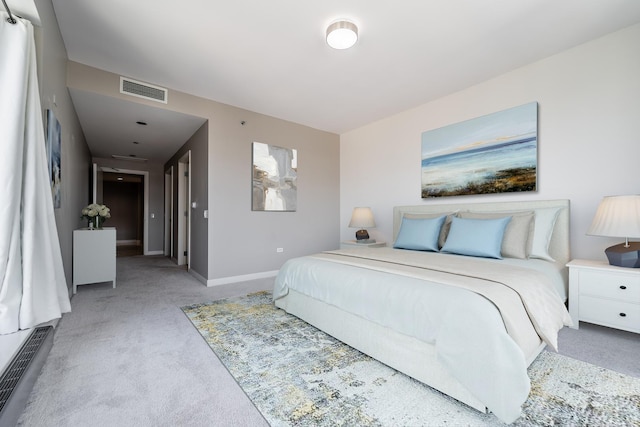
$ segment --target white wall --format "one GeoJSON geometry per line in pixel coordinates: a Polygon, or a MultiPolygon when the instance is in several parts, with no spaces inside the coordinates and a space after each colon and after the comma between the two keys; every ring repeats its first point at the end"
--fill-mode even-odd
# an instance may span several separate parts
{"type": "Polygon", "coordinates": [[[640,24],[622,30],[440,99],[341,135],[340,198],[341,239],[353,239],[354,230],[347,227],[354,206],[372,206],[378,228],[370,230],[371,238],[392,242],[392,206],[398,205],[480,202],[568,198],[571,202],[571,245],[573,258],[606,259],[602,250],[621,239],[585,236],[597,206],[603,195],[640,194],[640,125],[640,24]],[[420,153],[422,132],[527,103],[534,101],[539,102],[538,153],[538,192],[421,199],[420,153]]]}

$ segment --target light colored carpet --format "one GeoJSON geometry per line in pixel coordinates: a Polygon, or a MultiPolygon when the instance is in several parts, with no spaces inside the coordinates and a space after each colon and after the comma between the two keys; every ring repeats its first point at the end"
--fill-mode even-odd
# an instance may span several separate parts
{"type": "Polygon", "coordinates": [[[218,299],[272,287],[272,280],[208,288],[163,257],[133,257],[117,259],[117,289],[112,289],[109,283],[81,286],[72,300],[72,312],[64,315],[56,331],[53,347],[19,423],[24,427],[49,426],[266,426],[264,419],[203,341],[179,307],[199,301],[218,299]]]}
{"type": "MultiPolygon", "coordinates": [[[[275,307],[270,292],[259,292],[247,296],[183,307],[184,312],[272,426],[409,426],[442,425],[491,426],[502,424],[493,414],[483,414],[421,384],[338,341],[303,321],[275,307]]],[[[640,424],[640,379],[621,374],[550,352],[543,352],[533,363],[528,371],[532,384],[532,392],[523,406],[523,415],[512,425],[519,426],[586,425],[626,426],[640,424]]]]}
{"type": "MultiPolygon", "coordinates": [[[[24,427],[107,426],[267,426],[266,422],[233,378],[215,356],[180,308],[187,305],[247,294],[255,291],[272,289],[274,279],[268,279],[207,288],[169,260],[161,256],[146,257],[140,256],[117,259],[117,288],[113,289],[110,283],[81,286],[72,300],[72,312],[64,315],[56,330],[53,347],[19,423],[24,427]]],[[[579,331],[565,329],[560,337],[560,349],[562,353],[574,351],[589,362],[623,372],[627,369],[638,372],[637,356],[629,360],[626,354],[640,354],[638,335],[599,328],[600,334],[589,334],[589,326],[582,326],[579,331]]]]}

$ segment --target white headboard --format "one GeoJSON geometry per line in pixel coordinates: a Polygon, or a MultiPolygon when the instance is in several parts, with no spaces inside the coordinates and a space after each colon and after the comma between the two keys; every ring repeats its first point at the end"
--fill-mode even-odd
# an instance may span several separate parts
{"type": "Polygon", "coordinates": [[[569,217],[570,218],[569,200],[565,199],[559,200],[539,200],[504,202],[474,203],[464,203],[408,206],[398,206],[394,207],[394,223],[393,232],[394,242],[402,221],[403,214],[408,213],[436,213],[468,210],[469,211],[483,212],[522,211],[533,210],[539,208],[545,208],[558,207],[562,208],[558,216],[550,243],[549,250],[549,254],[555,259],[558,264],[563,266],[570,261],[569,217]]]}

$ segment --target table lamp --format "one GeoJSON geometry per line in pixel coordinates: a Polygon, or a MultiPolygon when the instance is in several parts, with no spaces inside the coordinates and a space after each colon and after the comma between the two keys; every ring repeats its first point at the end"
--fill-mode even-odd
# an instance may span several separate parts
{"type": "Polygon", "coordinates": [[[598,207],[594,219],[586,235],[626,238],[625,242],[610,247],[605,250],[610,265],[634,268],[640,268],[640,242],[629,242],[629,238],[640,238],[640,195],[627,195],[623,196],[612,196],[604,197],[598,207]]]}
{"type": "Polygon", "coordinates": [[[353,211],[351,219],[349,225],[350,228],[357,228],[360,230],[356,231],[356,241],[360,243],[365,242],[369,239],[369,235],[366,228],[371,228],[376,226],[372,212],[369,207],[356,207],[353,211]]]}

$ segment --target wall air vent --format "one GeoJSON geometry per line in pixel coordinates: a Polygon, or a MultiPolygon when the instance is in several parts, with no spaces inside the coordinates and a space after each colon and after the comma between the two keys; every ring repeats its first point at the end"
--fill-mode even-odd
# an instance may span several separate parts
{"type": "Polygon", "coordinates": [[[121,93],[130,95],[167,104],[168,94],[168,90],[164,88],[137,81],[120,76],[120,91],[121,93]]]}

